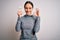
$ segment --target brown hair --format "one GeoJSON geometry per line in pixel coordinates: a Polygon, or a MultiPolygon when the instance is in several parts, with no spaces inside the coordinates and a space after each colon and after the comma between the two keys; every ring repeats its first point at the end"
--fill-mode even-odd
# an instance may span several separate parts
{"type": "Polygon", "coordinates": [[[30,1],[26,1],[24,5],[24,9],[27,3],[28,5],[28,3],[32,5],[32,9],[33,7],[33,3],[30,1]]]}

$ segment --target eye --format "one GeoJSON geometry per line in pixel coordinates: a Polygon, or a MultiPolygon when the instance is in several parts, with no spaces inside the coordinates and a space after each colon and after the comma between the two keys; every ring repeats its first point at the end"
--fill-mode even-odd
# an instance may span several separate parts
{"type": "Polygon", "coordinates": [[[30,6],[29,9],[32,9],[30,6]]]}
{"type": "Polygon", "coordinates": [[[26,6],[25,9],[28,9],[26,6]]]}
{"type": "Polygon", "coordinates": [[[31,9],[30,7],[29,9],[31,9]]]}

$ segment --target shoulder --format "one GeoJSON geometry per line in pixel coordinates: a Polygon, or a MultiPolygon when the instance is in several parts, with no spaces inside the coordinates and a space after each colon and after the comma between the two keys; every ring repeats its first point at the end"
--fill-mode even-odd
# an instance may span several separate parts
{"type": "Polygon", "coordinates": [[[24,15],[20,17],[21,21],[24,20],[25,20],[25,16],[24,15]]]}
{"type": "Polygon", "coordinates": [[[34,20],[35,19],[38,17],[34,15],[32,16],[34,20]]]}
{"type": "Polygon", "coordinates": [[[20,20],[21,18],[21,20],[24,19],[24,16],[21,16],[20,20]]]}
{"type": "Polygon", "coordinates": [[[36,19],[34,20],[39,19],[40,19],[40,16],[37,16],[33,15],[33,19],[36,19]]]}

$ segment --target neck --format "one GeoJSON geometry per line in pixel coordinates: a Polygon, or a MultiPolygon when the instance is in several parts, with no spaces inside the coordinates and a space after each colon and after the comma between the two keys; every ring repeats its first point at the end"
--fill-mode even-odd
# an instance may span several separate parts
{"type": "Polygon", "coordinates": [[[25,14],[31,16],[33,14],[25,14]]]}

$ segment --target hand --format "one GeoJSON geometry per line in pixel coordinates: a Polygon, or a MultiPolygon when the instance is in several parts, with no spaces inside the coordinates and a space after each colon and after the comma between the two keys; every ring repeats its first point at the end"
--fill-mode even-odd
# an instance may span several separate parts
{"type": "Polygon", "coordinates": [[[36,10],[35,16],[40,16],[39,9],[37,7],[36,10]]]}
{"type": "Polygon", "coordinates": [[[22,15],[22,11],[20,10],[18,10],[17,15],[20,16],[22,15]]]}

